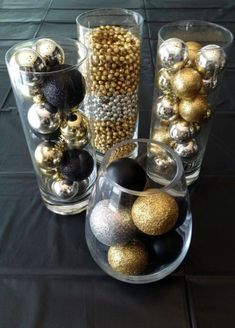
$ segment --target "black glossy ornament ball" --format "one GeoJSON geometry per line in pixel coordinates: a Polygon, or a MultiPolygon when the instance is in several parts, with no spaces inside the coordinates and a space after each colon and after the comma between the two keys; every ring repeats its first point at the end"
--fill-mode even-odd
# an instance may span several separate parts
{"type": "Polygon", "coordinates": [[[79,71],[74,68],[70,70],[70,65],[61,64],[53,67],[53,72],[45,79],[42,87],[42,91],[44,96],[48,103],[55,107],[64,108],[71,108],[80,104],[84,98],[85,94],[85,84],[84,79],[82,75],[79,71]]]}
{"type": "Polygon", "coordinates": [[[136,191],[143,191],[145,187],[147,181],[147,177],[145,172],[144,170],[136,160],[129,158],[125,157],[114,161],[108,166],[107,170],[108,174],[112,180],[121,186],[128,189],[136,191]]]}
{"type": "Polygon", "coordinates": [[[86,150],[72,149],[73,150],[68,150],[64,152],[63,156],[60,163],[60,170],[63,176],[68,179],[72,181],[76,181],[78,182],[83,180],[89,177],[89,176],[92,172],[94,165],[94,161],[91,155],[86,150]]]}
{"type": "Polygon", "coordinates": [[[157,263],[166,264],[171,262],[175,260],[179,255],[182,249],[183,245],[183,239],[180,234],[176,231],[171,231],[171,232],[164,234],[164,235],[152,238],[150,242],[151,248],[151,252],[156,260],[157,263]]]}

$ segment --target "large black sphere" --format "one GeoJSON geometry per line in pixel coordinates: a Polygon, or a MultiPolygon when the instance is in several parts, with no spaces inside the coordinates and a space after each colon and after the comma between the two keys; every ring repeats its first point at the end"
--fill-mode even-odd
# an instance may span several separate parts
{"type": "Polygon", "coordinates": [[[63,156],[60,163],[60,170],[63,176],[68,179],[72,181],[76,181],[78,182],[83,180],[87,178],[91,173],[93,169],[94,165],[94,161],[91,155],[85,150],[71,149],[73,150],[68,150],[64,152],[63,156]]]}
{"type": "Polygon", "coordinates": [[[155,259],[156,263],[160,264],[165,264],[169,263],[173,261],[177,258],[181,251],[183,246],[183,239],[180,234],[176,231],[171,231],[171,232],[164,234],[164,235],[152,238],[149,239],[151,249],[151,253],[152,253],[155,259]]]}
{"type": "Polygon", "coordinates": [[[143,191],[145,187],[147,181],[147,177],[145,172],[144,170],[139,164],[136,160],[129,158],[122,158],[112,162],[108,167],[107,170],[108,174],[112,180],[121,186],[128,189],[136,191],[143,191]]]}
{"type": "Polygon", "coordinates": [[[70,65],[62,65],[54,66],[53,71],[47,78],[46,77],[42,86],[42,91],[44,96],[48,103],[55,107],[64,108],[71,108],[80,104],[84,98],[85,94],[85,84],[84,79],[82,75],[78,70],[74,69],[62,71],[62,70],[70,67],[70,65]],[[54,73],[54,71],[58,71],[54,73]]]}

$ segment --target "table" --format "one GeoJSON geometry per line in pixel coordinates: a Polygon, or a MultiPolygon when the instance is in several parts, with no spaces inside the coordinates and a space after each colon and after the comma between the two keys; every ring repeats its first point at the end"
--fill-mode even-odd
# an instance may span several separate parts
{"type": "Polygon", "coordinates": [[[0,328],[141,328],[234,327],[235,285],[234,235],[235,227],[235,203],[234,199],[235,185],[235,94],[233,88],[235,81],[235,48],[233,44],[229,63],[224,75],[224,81],[218,96],[212,128],[200,177],[190,188],[190,193],[193,217],[193,237],[189,253],[180,268],[170,276],[162,281],[147,285],[130,285],[114,280],[102,272],[92,260],[87,248],[84,237],[85,213],[71,217],[64,217],[51,213],[44,207],[39,194],[30,158],[27,149],[4,61],[4,54],[10,46],[21,40],[46,35],[54,36],[58,35],[76,38],[75,18],[80,13],[96,7],[120,7],[133,9],[143,14],[145,19],[142,58],[140,116],[140,135],[148,138],[151,108],[157,35],[159,27],[169,21],[180,19],[201,19],[216,22],[235,32],[235,8],[234,1],[216,0],[130,0],[126,1],[122,0],[53,0],[2,0],[1,4],[0,21],[0,201],[0,328]]]}

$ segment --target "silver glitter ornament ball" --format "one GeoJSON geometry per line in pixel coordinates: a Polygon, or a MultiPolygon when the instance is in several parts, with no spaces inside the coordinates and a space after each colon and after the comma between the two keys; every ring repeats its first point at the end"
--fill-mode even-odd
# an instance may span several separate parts
{"type": "Polygon", "coordinates": [[[174,147],[175,152],[183,159],[190,159],[194,157],[197,154],[198,150],[198,146],[195,139],[193,139],[185,143],[175,143],[173,149],[174,147]]]}
{"type": "Polygon", "coordinates": [[[163,42],[160,46],[158,52],[161,66],[169,70],[170,72],[175,73],[185,65],[188,59],[188,52],[186,44],[181,40],[177,38],[170,38],[163,42]]]}
{"type": "Polygon", "coordinates": [[[52,113],[47,110],[44,106],[46,104],[42,103],[35,103],[29,108],[28,115],[28,121],[31,127],[37,132],[43,134],[47,134],[55,132],[59,127],[61,122],[60,112],[54,113],[52,113]]]}
{"type": "Polygon", "coordinates": [[[46,38],[42,38],[37,41],[36,42],[33,47],[34,51],[35,49],[45,61],[47,65],[52,66],[62,64],[64,63],[64,52],[61,46],[58,45],[54,40],[46,38]]]}
{"type": "Polygon", "coordinates": [[[203,84],[203,90],[205,94],[206,92],[206,94],[210,92],[216,88],[217,84],[218,81],[217,76],[213,76],[207,79],[204,79],[202,80],[203,84]]]}
{"type": "Polygon", "coordinates": [[[57,180],[52,182],[51,189],[55,196],[62,200],[69,200],[71,199],[77,194],[78,190],[78,183],[58,178],[57,180]]]}
{"type": "Polygon", "coordinates": [[[96,238],[102,243],[109,246],[121,244],[128,242],[133,235],[137,231],[132,220],[130,212],[126,210],[122,209],[117,209],[112,206],[108,200],[102,200],[96,204],[91,213],[90,218],[90,226],[93,233],[96,238]]]}
{"type": "Polygon", "coordinates": [[[189,140],[196,135],[200,128],[200,125],[197,123],[191,123],[181,119],[176,121],[171,124],[169,132],[171,138],[175,140],[176,142],[183,143],[189,140]]]}
{"type": "Polygon", "coordinates": [[[212,44],[210,44],[200,49],[197,56],[195,61],[197,70],[202,74],[203,74],[206,79],[212,77],[216,75],[224,68],[226,61],[226,55],[224,51],[220,46],[212,44]]]}
{"type": "Polygon", "coordinates": [[[159,96],[156,103],[156,113],[159,119],[170,122],[171,121],[175,120],[178,116],[178,101],[174,98],[167,96],[159,96]]]}

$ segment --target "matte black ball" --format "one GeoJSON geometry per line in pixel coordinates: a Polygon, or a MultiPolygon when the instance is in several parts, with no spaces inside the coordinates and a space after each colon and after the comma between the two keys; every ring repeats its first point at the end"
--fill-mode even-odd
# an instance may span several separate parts
{"type": "Polygon", "coordinates": [[[84,98],[85,94],[85,84],[84,79],[81,73],[77,69],[67,70],[63,71],[63,69],[69,68],[71,66],[63,64],[63,65],[54,66],[52,71],[58,71],[54,73],[52,72],[45,80],[42,87],[42,91],[48,103],[55,107],[64,108],[71,108],[80,104],[84,98]]]}
{"type": "Polygon", "coordinates": [[[176,200],[178,204],[179,212],[179,216],[175,226],[174,225],[174,229],[175,229],[181,226],[185,221],[187,216],[188,208],[188,203],[186,199],[184,198],[176,198],[176,200]]]}
{"type": "Polygon", "coordinates": [[[60,170],[63,176],[68,179],[74,181],[81,181],[87,178],[88,178],[92,171],[94,166],[94,161],[91,155],[86,150],[72,149],[73,150],[68,150],[64,152],[63,156],[60,163],[60,170]]]}
{"type": "Polygon", "coordinates": [[[165,264],[169,263],[175,260],[179,255],[182,249],[183,245],[183,239],[180,234],[176,231],[172,231],[170,232],[165,234],[161,236],[155,237],[151,240],[151,252],[158,263],[165,264]]]}
{"type": "Polygon", "coordinates": [[[139,191],[143,191],[145,187],[147,181],[147,177],[145,172],[144,170],[136,160],[129,158],[122,158],[114,161],[108,166],[107,171],[111,179],[118,184],[123,187],[132,190],[139,191]]]}

